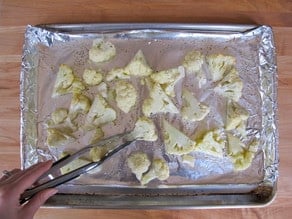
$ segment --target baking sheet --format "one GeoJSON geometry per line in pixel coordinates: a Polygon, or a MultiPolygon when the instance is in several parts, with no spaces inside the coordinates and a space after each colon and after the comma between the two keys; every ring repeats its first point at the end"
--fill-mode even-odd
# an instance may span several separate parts
{"type": "MultiPolygon", "coordinates": [[[[227,25],[159,24],[89,24],[85,25],[43,25],[35,27],[27,26],[21,75],[21,124],[22,164],[25,168],[39,161],[53,158],[56,159],[56,152],[49,149],[45,143],[44,122],[47,116],[59,105],[64,106],[69,104],[68,99],[61,100],[54,102],[51,97],[52,88],[59,65],[65,63],[73,67],[80,76],[84,68],[90,66],[87,55],[93,39],[103,37],[114,43],[117,49],[117,58],[109,64],[101,67],[107,70],[115,66],[123,66],[128,62],[138,49],[142,49],[150,66],[157,70],[174,67],[179,65],[187,51],[194,50],[200,50],[204,55],[219,53],[235,56],[237,60],[237,67],[240,76],[244,83],[243,96],[239,102],[251,113],[247,124],[250,140],[256,138],[260,140],[260,147],[250,168],[241,172],[234,172],[229,159],[216,159],[200,154],[196,154],[195,168],[180,166],[177,158],[165,155],[161,149],[161,142],[156,142],[157,151],[152,149],[154,145],[150,143],[138,144],[120,153],[115,161],[105,163],[101,170],[93,174],[88,174],[59,188],[61,193],[68,195],[80,195],[91,194],[99,200],[99,196],[108,198],[126,196],[124,197],[148,196],[146,207],[151,207],[155,205],[156,195],[162,196],[166,199],[160,203],[159,207],[175,207],[166,200],[192,197],[193,201],[196,197],[206,193],[210,196],[215,196],[225,205],[254,205],[257,201],[262,204],[271,200],[275,192],[278,173],[278,154],[277,150],[278,140],[276,111],[277,107],[276,95],[277,79],[275,52],[272,30],[269,26],[227,25]],[[154,182],[146,188],[141,187],[135,178],[125,166],[124,161],[132,151],[138,151],[142,149],[152,156],[162,156],[169,162],[172,176],[165,182],[154,182]],[[228,204],[226,196],[237,193],[242,195],[235,196],[239,201],[228,204]]],[[[221,125],[222,119],[219,112],[224,110],[224,100],[213,96],[208,90],[196,89],[200,99],[216,108],[208,122],[198,126],[185,128],[185,124],[176,124],[190,134],[197,130],[211,129],[221,125]]],[[[61,201],[63,197],[60,193],[50,205],[84,207],[106,207],[99,204],[85,204],[81,201],[69,204],[61,201]]],[[[110,135],[124,131],[125,127],[131,128],[134,124],[124,125],[131,117],[134,121],[140,114],[127,115],[114,130],[105,134],[110,135]]],[[[181,201],[181,206],[201,207],[206,206],[213,206],[212,202],[203,204],[193,203],[189,201],[181,201]]],[[[122,197],[118,205],[121,208],[126,207],[122,197]]],[[[187,79],[186,86],[191,86],[193,81],[187,79]]],[[[80,147],[80,142],[76,142],[72,147],[80,147]]],[[[175,122],[177,118],[169,117],[167,119],[175,122]]],[[[142,207],[136,201],[134,207],[142,207]]],[[[158,117],[157,123],[161,122],[158,117]]]]}

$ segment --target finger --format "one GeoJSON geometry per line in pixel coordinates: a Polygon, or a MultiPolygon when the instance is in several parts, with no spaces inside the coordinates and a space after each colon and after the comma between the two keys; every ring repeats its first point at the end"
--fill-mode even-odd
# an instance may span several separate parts
{"type": "Polygon", "coordinates": [[[7,177],[5,181],[6,184],[9,184],[13,182],[19,178],[23,173],[23,172],[21,169],[20,171],[16,173],[10,177],[7,177]]]}
{"type": "Polygon", "coordinates": [[[51,189],[47,189],[38,193],[27,203],[23,206],[21,215],[23,215],[23,218],[33,218],[34,215],[39,208],[45,203],[47,199],[57,193],[58,191],[59,190],[53,188],[51,189]]]}
{"type": "Polygon", "coordinates": [[[13,175],[22,171],[21,169],[16,168],[11,171],[10,172],[11,175],[13,175]]]}
{"type": "Polygon", "coordinates": [[[52,163],[52,161],[47,161],[35,165],[35,166],[22,172],[21,176],[13,182],[13,185],[15,189],[15,191],[19,193],[20,194],[25,190],[33,185],[37,179],[51,167],[52,163]]]}
{"type": "MultiPolygon", "coordinates": [[[[21,170],[19,169],[12,169],[14,170],[7,172],[10,174],[5,174],[1,177],[0,182],[0,183],[8,180],[8,179],[12,177],[16,174],[21,172],[21,170]]],[[[3,172],[4,174],[4,171],[3,172]]]]}
{"type": "Polygon", "coordinates": [[[10,180],[5,183],[11,183],[18,180],[23,175],[28,171],[29,171],[38,167],[38,165],[39,165],[43,162],[36,164],[31,166],[28,168],[24,170],[21,170],[16,173],[10,178],[8,179],[10,180]]]}

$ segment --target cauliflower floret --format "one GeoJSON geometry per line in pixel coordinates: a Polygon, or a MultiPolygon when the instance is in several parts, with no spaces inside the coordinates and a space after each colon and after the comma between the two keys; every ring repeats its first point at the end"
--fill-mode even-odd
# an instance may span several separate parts
{"type": "Polygon", "coordinates": [[[76,77],[73,72],[73,71],[68,65],[62,64],[61,66],[60,64],[59,70],[57,74],[55,83],[52,95],[52,97],[54,97],[65,94],[72,93],[79,93],[85,89],[85,87],[80,78],[76,77]]]}
{"type": "Polygon", "coordinates": [[[100,70],[98,71],[90,69],[85,69],[83,75],[83,80],[89,85],[97,85],[101,82],[103,77],[101,72],[100,70]]]}
{"type": "Polygon", "coordinates": [[[247,128],[246,130],[247,122],[246,120],[242,120],[236,128],[237,129],[233,129],[243,137],[246,137],[247,133],[247,128]]]}
{"type": "Polygon", "coordinates": [[[171,68],[173,69],[163,70],[158,72],[151,75],[150,76],[151,79],[155,82],[161,84],[169,84],[175,81],[179,78],[180,74],[178,68],[171,68]]]}
{"type": "Polygon", "coordinates": [[[194,167],[195,163],[195,157],[193,157],[193,156],[189,154],[184,154],[186,155],[182,155],[182,162],[189,165],[189,166],[194,167]]]}
{"type": "Polygon", "coordinates": [[[234,169],[238,171],[247,169],[251,164],[257,150],[257,145],[259,144],[253,142],[249,147],[249,148],[244,145],[244,143],[242,143],[238,137],[234,136],[231,134],[227,134],[228,142],[228,155],[233,163],[234,165],[234,169]]]}
{"type": "Polygon", "coordinates": [[[97,90],[103,98],[107,98],[108,96],[108,88],[106,83],[105,82],[101,82],[97,87],[97,90]]]}
{"type": "Polygon", "coordinates": [[[237,103],[232,101],[229,101],[227,105],[227,115],[225,128],[229,131],[230,130],[237,129],[241,134],[246,135],[244,134],[247,118],[248,120],[249,114],[249,113],[237,103]]]}
{"type": "Polygon", "coordinates": [[[203,64],[204,60],[204,55],[200,53],[202,52],[196,51],[190,51],[189,54],[188,52],[184,58],[183,65],[185,68],[187,73],[193,73],[198,72],[201,68],[203,64]]]}
{"type": "Polygon", "coordinates": [[[183,62],[183,66],[186,70],[186,73],[193,73],[195,74],[197,79],[198,79],[199,84],[199,88],[200,88],[207,83],[207,78],[205,74],[202,70],[202,66],[204,61],[204,55],[200,53],[202,52],[196,51],[190,51],[185,57],[183,62]]]}
{"type": "MultiPolygon", "coordinates": [[[[76,159],[64,166],[60,168],[61,173],[64,174],[68,173],[76,169],[89,163],[91,162],[83,158],[79,158],[77,159],[76,159]]],[[[63,152],[60,157],[60,159],[68,155],[69,155],[69,153],[63,152]]]]}
{"type": "Polygon", "coordinates": [[[149,76],[153,72],[149,65],[147,63],[143,53],[140,49],[135,55],[128,65],[125,67],[125,71],[130,75],[137,76],[142,76],[140,77],[149,76]]]}
{"type": "Polygon", "coordinates": [[[152,84],[148,83],[149,91],[149,95],[150,97],[144,100],[144,102],[142,106],[142,110],[145,116],[149,117],[153,114],[162,113],[175,113],[173,114],[179,113],[178,109],[177,108],[171,100],[164,92],[159,84],[155,83],[156,84],[152,84]]]}
{"type": "Polygon", "coordinates": [[[209,68],[211,75],[213,81],[215,82],[221,80],[224,76],[226,74],[235,66],[236,62],[236,61],[235,57],[223,55],[221,54],[211,54],[206,57],[207,64],[209,68]]]}
{"type": "Polygon", "coordinates": [[[247,169],[250,166],[252,161],[254,157],[254,153],[245,149],[242,152],[235,155],[231,157],[230,157],[233,163],[235,171],[239,171],[247,169]]]}
{"type": "Polygon", "coordinates": [[[169,168],[168,164],[165,160],[160,158],[155,158],[157,159],[154,159],[149,170],[149,171],[142,175],[142,177],[140,181],[142,185],[144,185],[148,183],[152,180],[156,178],[160,180],[164,180],[168,179],[169,175],[169,168]]]}
{"type": "Polygon", "coordinates": [[[210,108],[207,106],[201,103],[193,96],[191,92],[185,89],[183,89],[182,97],[183,99],[183,106],[181,110],[181,112],[182,118],[187,120],[194,121],[200,121],[204,119],[210,111],[210,108]]]}
{"type": "Polygon", "coordinates": [[[54,147],[63,145],[73,140],[73,138],[68,132],[67,134],[67,130],[63,130],[61,132],[59,129],[55,128],[48,128],[47,131],[47,144],[50,146],[54,147]]]}
{"type": "Polygon", "coordinates": [[[108,72],[106,78],[107,81],[111,81],[115,79],[129,79],[130,77],[129,72],[128,72],[123,68],[114,68],[108,72]]]}
{"type": "Polygon", "coordinates": [[[78,114],[86,114],[89,110],[91,105],[91,101],[90,100],[87,96],[80,94],[73,94],[70,106],[69,113],[70,117],[72,120],[76,118],[78,114]]]}
{"type": "Polygon", "coordinates": [[[102,129],[100,128],[96,128],[93,132],[93,133],[90,140],[90,144],[92,144],[96,143],[104,137],[104,133],[102,129]]]}
{"type": "Polygon", "coordinates": [[[140,139],[146,141],[156,141],[158,137],[156,133],[156,129],[154,124],[151,120],[146,117],[140,117],[135,124],[135,128],[133,130],[131,134],[133,136],[134,140],[135,138],[140,139]]]}
{"type": "Polygon", "coordinates": [[[134,152],[136,153],[132,153],[127,159],[127,162],[128,166],[131,170],[136,176],[136,178],[140,181],[142,177],[143,173],[147,172],[151,164],[151,163],[146,153],[142,152],[134,152]]]}
{"type": "Polygon", "coordinates": [[[117,103],[117,105],[124,113],[128,113],[133,106],[135,105],[137,97],[137,93],[135,87],[130,83],[126,81],[120,80],[115,83],[115,99],[117,103]]]}
{"type": "Polygon", "coordinates": [[[214,89],[214,91],[223,96],[229,99],[236,101],[238,101],[242,94],[243,84],[243,83],[239,76],[238,75],[236,70],[234,69],[232,69],[219,83],[214,89]]]}
{"type": "Polygon", "coordinates": [[[57,74],[55,83],[53,93],[53,97],[66,93],[67,93],[68,89],[72,84],[74,80],[75,76],[74,77],[73,71],[68,65],[62,64],[60,66],[57,74]]]}
{"type": "Polygon", "coordinates": [[[110,42],[109,41],[105,41],[102,39],[95,39],[93,42],[91,49],[89,51],[89,58],[91,61],[99,63],[99,62],[103,62],[108,61],[113,58],[116,54],[116,50],[114,45],[110,42]]]}
{"type": "Polygon", "coordinates": [[[90,109],[87,115],[86,120],[87,124],[92,124],[96,126],[97,126],[114,121],[116,118],[116,114],[115,110],[110,107],[103,97],[98,94],[95,97],[90,109]]]}
{"type": "Polygon", "coordinates": [[[205,71],[200,70],[196,73],[196,77],[198,81],[198,85],[200,89],[201,88],[207,83],[207,78],[205,73],[203,72],[205,71]]]}
{"type": "Polygon", "coordinates": [[[245,144],[237,137],[229,133],[227,133],[227,137],[228,143],[227,152],[229,156],[233,156],[239,153],[242,153],[245,148],[245,144]]]}
{"type": "Polygon", "coordinates": [[[132,76],[138,76],[142,77],[149,76],[153,72],[149,65],[147,63],[142,51],[140,49],[135,55],[131,61],[123,68],[115,68],[108,72],[106,79],[107,81],[111,81],[115,79],[129,79],[131,75],[132,76]]]}
{"type": "Polygon", "coordinates": [[[55,110],[51,115],[51,120],[49,122],[49,126],[56,125],[57,125],[65,121],[68,115],[68,110],[64,108],[59,108],[55,110]]]}
{"type": "Polygon", "coordinates": [[[108,149],[104,146],[98,146],[91,148],[91,149],[89,153],[89,156],[92,161],[95,162],[99,161],[102,157],[103,158],[108,151],[108,149]]]}
{"type": "Polygon", "coordinates": [[[180,79],[184,77],[185,73],[184,72],[184,68],[180,67],[176,68],[174,68],[166,70],[161,71],[150,76],[153,81],[161,85],[164,90],[166,94],[172,97],[175,97],[175,93],[174,89],[176,84],[180,79]]]}
{"type": "Polygon", "coordinates": [[[164,139],[165,149],[168,154],[178,155],[182,155],[187,154],[193,151],[195,143],[188,137],[183,133],[171,125],[166,121],[164,119],[163,123],[164,127],[163,136],[164,134],[164,139]]]}
{"type": "Polygon", "coordinates": [[[225,143],[223,139],[220,137],[220,133],[219,130],[215,130],[213,131],[209,131],[204,135],[202,139],[198,140],[197,139],[197,144],[195,148],[196,152],[197,151],[203,152],[214,156],[220,157],[223,157],[224,154],[223,153],[225,147],[225,143]]]}
{"type": "Polygon", "coordinates": [[[65,64],[61,64],[59,68],[59,70],[57,74],[55,86],[58,88],[63,89],[65,89],[71,86],[75,77],[73,73],[73,71],[69,66],[65,64]]]}
{"type": "MultiPolygon", "coordinates": [[[[109,150],[109,148],[105,146],[98,146],[91,148],[89,153],[89,157],[91,161],[96,162],[98,161],[105,156],[105,155],[109,150]]],[[[100,128],[95,128],[95,129],[92,133],[91,137],[90,142],[89,144],[93,144],[97,143],[104,137],[104,133],[102,129],[100,128]]]]}
{"type": "Polygon", "coordinates": [[[51,117],[46,123],[47,127],[50,128],[60,130],[62,130],[62,133],[65,133],[69,135],[74,132],[78,128],[76,124],[74,123],[72,123],[72,121],[68,115],[70,115],[68,111],[68,109],[62,108],[58,108],[53,112],[51,113],[51,117]]]}
{"type": "Polygon", "coordinates": [[[67,92],[70,93],[80,93],[87,88],[85,86],[84,84],[80,78],[75,77],[75,79],[73,81],[72,85],[69,87],[67,92]]]}

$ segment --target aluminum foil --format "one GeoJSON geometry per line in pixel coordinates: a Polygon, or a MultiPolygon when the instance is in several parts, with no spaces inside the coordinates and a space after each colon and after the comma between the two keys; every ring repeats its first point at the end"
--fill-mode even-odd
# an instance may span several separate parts
{"type": "MultiPolygon", "coordinates": [[[[113,187],[140,187],[140,185],[128,168],[125,161],[132,151],[145,151],[151,157],[163,157],[170,164],[170,176],[167,181],[150,183],[150,187],[176,187],[194,185],[230,184],[263,185],[270,185],[275,188],[278,176],[278,148],[277,111],[277,71],[275,51],[272,30],[267,26],[252,27],[244,26],[226,26],[163,24],[115,24],[107,25],[100,24],[96,25],[58,25],[28,26],[26,30],[21,75],[21,131],[22,167],[26,168],[40,161],[51,159],[56,159],[62,150],[75,150],[86,145],[88,139],[84,137],[66,147],[56,149],[46,146],[45,122],[56,107],[69,107],[70,97],[66,95],[56,100],[51,97],[56,74],[60,65],[64,63],[72,67],[77,75],[81,76],[85,67],[92,67],[92,63],[88,62],[88,51],[92,44],[92,40],[96,38],[104,38],[112,42],[117,48],[117,57],[111,62],[97,67],[102,67],[106,71],[114,67],[121,67],[127,64],[138,49],[142,50],[150,66],[156,70],[161,70],[175,67],[181,64],[184,56],[188,51],[199,50],[205,55],[219,53],[236,57],[238,71],[244,85],[243,94],[239,102],[250,114],[247,124],[248,134],[247,143],[257,138],[260,142],[260,146],[251,165],[247,170],[236,172],[228,158],[216,158],[200,153],[193,153],[196,159],[194,168],[185,165],[176,157],[165,154],[162,139],[154,143],[141,142],[125,149],[118,154],[96,171],[85,175],[69,183],[64,187],[67,192],[74,193],[74,186],[99,185],[113,187]]],[[[193,89],[199,99],[214,109],[208,116],[205,122],[195,124],[183,123],[175,116],[169,115],[165,117],[188,135],[195,137],[207,130],[222,127],[226,110],[226,100],[215,95],[210,86],[203,89],[193,88],[196,83],[195,79],[189,78],[180,85],[193,89]]],[[[134,113],[127,115],[118,114],[118,122],[115,127],[109,126],[104,127],[105,134],[108,136],[134,128],[134,122],[142,113],[137,109],[134,113]]],[[[154,119],[157,126],[161,125],[162,118],[158,116],[154,119]]],[[[137,81],[132,81],[137,88],[142,89],[137,81]]],[[[87,94],[92,97],[94,92],[90,90],[87,94]]]]}

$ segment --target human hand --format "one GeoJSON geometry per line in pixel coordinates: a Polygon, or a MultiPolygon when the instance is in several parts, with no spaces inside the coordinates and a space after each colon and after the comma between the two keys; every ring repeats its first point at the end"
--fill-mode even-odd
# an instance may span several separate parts
{"type": "Polygon", "coordinates": [[[52,163],[51,161],[47,161],[34,165],[29,168],[25,170],[15,169],[10,172],[9,171],[9,175],[4,175],[0,180],[0,219],[32,219],[37,210],[44,204],[46,200],[57,192],[57,189],[47,189],[38,193],[30,200],[24,204],[20,206],[19,200],[22,193],[33,185],[37,179],[51,167],[52,163]]]}

